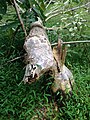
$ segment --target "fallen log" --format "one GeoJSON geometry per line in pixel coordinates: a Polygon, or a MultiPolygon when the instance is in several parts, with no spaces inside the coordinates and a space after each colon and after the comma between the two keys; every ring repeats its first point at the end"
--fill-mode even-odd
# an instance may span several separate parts
{"type": "Polygon", "coordinates": [[[56,45],[53,51],[51,45],[48,39],[48,37],[44,28],[42,24],[38,21],[33,23],[32,23],[29,35],[27,37],[24,44],[24,48],[27,53],[27,55],[26,62],[27,62],[25,74],[23,79],[24,83],[31,83],[36,81],[42,75],[47,72],[49,73],[51,71],[53,78],[54,76],[54,81],[51,88],[52,88],[53,92],[58,92],[56,91],[61,90],[66,93],[67,92],[72,91],[72,86],[74,79],[73,81],[73,76],[71,72],[64,64],[66,51],[64,50],[63,52],[60,40],[57,47],[56,45]]]}

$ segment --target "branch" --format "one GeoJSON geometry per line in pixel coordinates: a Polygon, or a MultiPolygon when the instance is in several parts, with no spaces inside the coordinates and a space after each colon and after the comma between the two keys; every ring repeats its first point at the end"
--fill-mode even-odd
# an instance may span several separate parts
{"type": "MultiPolygon", "coordinates": [[[[87,40],[83,41],[75,41],[63,42],[60,44],[70,44],[83,43],[90,43],[90,40],[87,40]]],[[[59,44],[58,43],[55,43],[51,44],[51,46],[55,46],[59,44]]]]}
{"type": "Polygon", "coordinates": [[[13,59],[8,61],[1,65],[0,64],[0,69],[4,66],[8,64],[9,63],[22,58],[25,57],[26,54],[15,58],[13,58],[13,59]]]}
{"type": "Polygon", "coordinates": [[[24,26],[23,22],[19,13],[19,11],[17,5],[16,0],[13,0],[16,12],[19,20],[21,24],[23,30],[25,34],[25,38],[27,35],[27,33],[24,26]]]}
{"type": "Polygon", "coordinates": [[[12,60],[7,61],[7,63],[12,62],[14,61],[22,58],[26,56],[24,55],[17,57],[12,59],[12,60]]]}

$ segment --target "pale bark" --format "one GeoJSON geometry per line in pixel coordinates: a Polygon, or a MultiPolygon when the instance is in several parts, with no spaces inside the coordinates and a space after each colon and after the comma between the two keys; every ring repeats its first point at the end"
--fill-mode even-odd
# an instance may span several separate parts
{"type": "Polygon", "coordinates": [[[31,29],[29,35],[26,40],[24,44],[24,47],[28,55],[27,62],[28,60],[28,63],[26,67],[26,70],[24,78],[24,82],[34,82],[32,81],[38,79],[41,75],[45,73],[46,71],[53,70],[53,68],[55,65],[55,64],[52,51],[50,43],[48,40],[47,34],[46,33],[43,27],[39,22],[36,22],[31,25],[31,29]]]}
{"type": "Polygon", "coordinates": [[[52,87],[53,92],[57,92],[57,90],[61,90],[65,92],[68,91],[68,92],[72,90],[72,85],[71,85],[73,82],[73,76],[69,69],[64,65],[63,61],[66,61],[62,59],[63,57],[65,60],[65,49],[64,52],[63,52],[60,41],[58,44],[60,44],[52,51],[51,45],[48,39],[46,32],[44,28],[41,24],[40,22],[34,22],[31,26],[30,32],[25,41],[24,46],[25,51],[26,49],[27,54],[27,58],[26,60],[27,62],[25,74],[23,79],[24,83],[31,83],[37,80],[42,75],[46,72],[52,71],[52,74],[54,78],[54,84],[53,82],[51,89],[52,87]],[[61,59],[61,56],[62,52],[63,54],[61,59]]]}

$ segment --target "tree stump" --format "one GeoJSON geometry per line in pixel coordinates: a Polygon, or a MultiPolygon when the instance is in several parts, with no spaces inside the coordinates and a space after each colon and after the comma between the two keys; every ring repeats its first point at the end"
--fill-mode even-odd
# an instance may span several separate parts
{"type": "Polygon", "coordinates": [[[26,60],[28,64],[27,63],[26,70],[24,78],[24,82],[26,83],[27,82],[29,82],[29,83],[34,81],[40,77],[41,75],[50,70],[53,70],[53,68],[55,65],[55,63],[52,51],[51,46],[46,33],[42,25],[40,25],[42,24],[38,22],[34,22],[31,26],[31,27],[29,35],[26,39],[25,44],[24,42],[24,47],[27,53],[27,60],[26,60]]]}
{"type": "Polygon", "coordinates": [[[59,49],[58,47],[53,51],[55,52],[53,55],[53,53],[50,42],[49,43],[48,37],[44,28],[42,24],[38,21],[31,24],[30,32],[26,39],[24,44],[24,48],[27,53],[27,58],[26,60],[27,62],[25,74],[23,79],[24,83],[31,83],[37,80],[42,75],[46,72],[52,71],[52,74],[54,78],[54,84],[53,82],[51,89],[52,87],[53,92],[57,92],[58,90],[62,90],[64,92],[68,91],[68,92],[72,90],[73,78],[73,76],[69,69],[63,64],[61,64],[61,57],[60,59],[61,54],[58,53],[59,49]]]}

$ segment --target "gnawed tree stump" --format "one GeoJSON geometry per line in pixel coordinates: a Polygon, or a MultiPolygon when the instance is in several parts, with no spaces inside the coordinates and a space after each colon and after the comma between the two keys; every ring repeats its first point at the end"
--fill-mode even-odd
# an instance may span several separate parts
{"type": "Polygon", "coordinates": [[[40,24],[42,23],[36,22],[32,24],[31,27],[29,35],[26,40],[24,44],[24,47],[27,53],[27,63],[28,63],[26,67],[26,71],[25,73],[24,80],[25,84],[27,82],[30,82],[28,83],[35,81],[37,79],[43,74],[47,71],[54,70],[53,67],[55,66],[55,62],[54,60],[52,51],[50,43],[48,40],[47,34],[46,33],[42,25],[40,24]]]}
{"type": "Polygon", "coordinates": [[[27,58],[26,60],[27,62],[25,74],[23,79],[24,83],[31,83],[37,80],[42,75],[46,72],[52,71],[52,74],[54,78],[54,82],[52,86],[53,93],[54,92],[56,92],[58,90],[62,90],[64,92],[68,91],[68,92],[72,90],[73,76],[69,69],[63,64],[65,63],[60,61],[64,61],[65,57],[65,52],[62,52],[62,50],[61,44],[57,44],[60,46],[58,46],[52,51],[51,45],[48,39],[46,32],[44,28],[39,21],[36,22],[34,22],[31,26],[30,32],[28,36],[25,41],[24,46],[25,51],[26,49],[27,54],[27,58]],[[63,53],[62,59],[61,57],[62,53],[63,53]]]}

